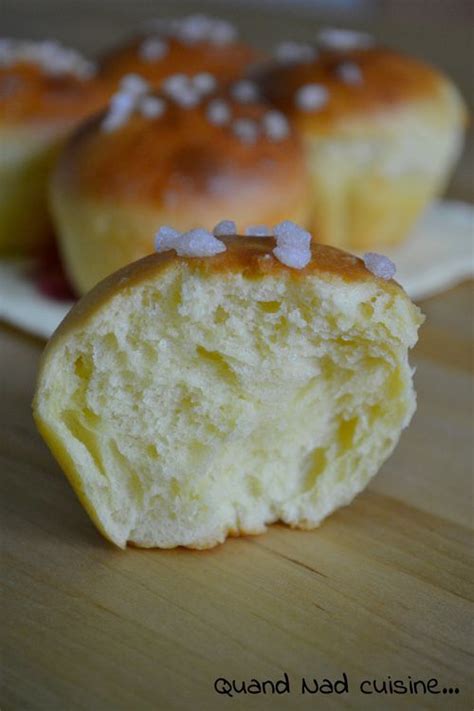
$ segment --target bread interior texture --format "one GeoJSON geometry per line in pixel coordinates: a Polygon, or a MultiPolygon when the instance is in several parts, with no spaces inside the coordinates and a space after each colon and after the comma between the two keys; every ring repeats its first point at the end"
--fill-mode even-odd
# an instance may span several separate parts
{"type": "Polygon", "coordinates": [[[373,280],[357,283],[319,276],[246,278],[244,274],[202,275],[185,260],[161,274],[119,291],[57,344],[44,366],[35,406],[37,423],[90,514],[103,533],[118,545],[207,548],[223,541],[228,534],[263,532],[268,523],[280,520],[297,527],[312,528],[337,507],[348,503],[367,483],[393,449],[416,406],[407,349],[415,343],[419,314],[400,289],[387,289],[373,280]]]}

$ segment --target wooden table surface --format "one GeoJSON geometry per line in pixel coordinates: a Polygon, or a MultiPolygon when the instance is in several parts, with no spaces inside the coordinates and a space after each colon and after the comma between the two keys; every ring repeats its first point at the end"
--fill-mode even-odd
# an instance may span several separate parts
{"type": "MultiPolygon", "coordinates": [[[[266,535],[232,540],[208,552],[115,550],[98,536],[33,426],[30,405],[42,342],[7,327],[0,328],[0,453],[2,524],[2,619],[0,633],[3,669],[0,705],[3,711],[40,709],[50,711],[150,711],[174,709],[414,708],[473,709],[470,677],[472,658],[472,487],[473,363],[472,338],[473,284],[467,283],[420,304],[428,318],[413,356],[419,402],[418,412],[395,452],[367,491],[313,532],[295,532],[277,524],[266,535]],[[452,688],[452,695],[363,695],[358,687],[362,680],[384,680],[438,679],[440,690],[452,688]],[[214,691],[214,680],[280,679],[287,672],[291,694],[222,696],[214,691]],[[300,695],[301,679],[339,679],[347,674],[349,694],[300,695]]],[[[446,16],[447,40],[435,45],[442,2],[404,2],[384,2],[386,25],[371,3],[361,3],[359,15],[333,19],[333,24],[378,25],[388,38],[406,25],[409,38],[415,18],[425,17],[426,26],[418,39],[441,65],[458,67],[458,81],[468,90],[463,60],[466,14],[471,3],[452,3],[459,14],[446,16]]],[[[99,36],[109,36],[115,23],[124,22],[124,1],[116,3],[116,15],[108,2],[77,25],[81,3],[59,5],[58,1],[5,0],[8,33],[25,34],[42,31],[68,39],[75,31],[83,44],[97,45],[99,36]]],[[[469,158],[465,157],[451,188],[451,196],[465,198],[472,195],[469,158]]],[[[290,22],[293,36],[309,36],[308,23],[294,12],[290,22]]],[[[127,4],[132,16],[150,15],[150,5],[142,1],[127,4]]],[[[289,33],[272,16],[268,24],[274,35],[289,33]]],[[[253,28],[249,14],[242,14],[242,22],[253,28]]]]}

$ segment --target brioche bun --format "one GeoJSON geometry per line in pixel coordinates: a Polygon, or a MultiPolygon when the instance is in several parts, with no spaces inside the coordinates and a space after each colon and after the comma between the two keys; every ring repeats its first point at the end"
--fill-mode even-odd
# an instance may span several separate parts
{"type": "Polygon", "coordinates": [[[50,340],[42,358],[33,408],[38,428],[98,529],[117,546],[208,548],[233,535],[263,533],[267,524],[280,520],[293,527],[312,528],[362,490],[390,454],[416,408],[407,350],[415,344],[422,316],[397,283],[373,276],[359,259],[334,248],[312,243],[312,260],[301,270],[291,269],[274,259],[274,238],[225,237],[226,251],[213,257],[183,258],[171,252],[151,255],[111,275],[80,300],[50,340]]]}
{"type": "Polygon", "coordinates": [[[461,149],[465,116],[463,101],[454,85],[440,73],[419,61],[390,50],[376,47],[337,48],[325,45],[317,49],[313,59],[286,63],[275,61],[258,75],[263,95],[295,123],[305,142],[307,160],[313,183],[313,228],[322,242],[355,249],[380,248],[403,241],[414,222],[431,199],[442,191],[461,149]]]}
{"type": "Polygon", "coordinates": [[[51,204],[64,263],[72,284],[79,294],[84,293],[104,277],[121,267],[153,251],[153,236],[159,225],[170,224],[185,232],[197,224],[210,230],[223,214],[235,219],[242,231],[250,225],[277,222],[286,217],[304,223],[308,220],[310,186],[299,140],[291,130],[279,141],[270,140],[262,131],[253,141],[244,141],[233,131],[240,120],[249,121],[252,126],[260,126],[270,111],[261,103],[240,104],[227,94],[207,98],[194,108],[182,108],[169,98],[158,97],[167,104],[161,117],[150,119],[135,111],[121,127],[111,132],[104,131],[104,114],[89,122],[72,136],[60,158],[51,182],[51,204]],[[224,99],[233,117],[224,125],[216,125],[208,119],[209,106],[224,99]]]}
{"type": "MultiPolygon", "coordinates": [[[[50,171],[64,138],[81,119],[105,105],[110,92],[104,83],[87,76],[85,72],[74,73],[74,62],[62,71],[53,71],[55,66],[47,67],[39,62],[45,56],[61,61],[72,52],[48,42],[38,43],[0,39],[0,253],[26,253],[38,250],[51,238],[52,233],[47,204],[47,184],[50,171]],[[48,54],[45,49],[49,46],[54,47],[48,54]]],[[[76,63],[80,69],[87,65],[86,60],[76,57],[76,63]]]]}
{"type": "Polygon", "coordinates": [[[151,21],[135,36],[105,54],[100,61],[100,72],[104,79],[118,81],[125,75],[131,73],[140,75],[156,88],[160,88],[164,79],[173,74],[180,73],[191,75],[201,72],[210,72],[221,81],[236,79],[245,73],[250,65],[263,58],[264,54],[239,40],[235,28],[228,22],[211,17],[190,15],[179,19],[163,21],[156,24],[151,21]],[[223,28],[226,36],[222,36],[223,28]]]}

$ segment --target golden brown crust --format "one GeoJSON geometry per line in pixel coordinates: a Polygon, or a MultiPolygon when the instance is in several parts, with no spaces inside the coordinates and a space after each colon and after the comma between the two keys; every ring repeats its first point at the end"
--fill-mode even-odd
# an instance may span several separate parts
{"type": "Polygon", "coordinates": [[[276,243],[274,238],[237,236],[219,237],[227,246],[227,251],[211,257],[197,258],[178,257],[173,250],[163,253],[155,253],[130,264],[110,275],[79,300],[56,331],[53,340],[64,335],[84,322],[117,294],[163,274],[169,269],[185,264],[203,275],[226,274],[239,274],[250,279],[256,279],[271,276],[277,277],[282,276],[296,280],[314,275],[330,281],[333,277],[349,283],[366,282],[377,283],[388,291],[405,294],[399,284],[393,280],[387,281],[373,275],[365,266],[363,261],[347,252],[333,247],[311,242],[312,260],[301,270],[288,267],[276,259],[272,253],[276,243]]]}
{"type": "Polygon", "coordinates": [[[1,122],[7,124],[64,121],[77,121],[103,108],[111,94],[117,89],[119,81],[125,74],[134,73],[139,74],[154,86],[159,86],[163,79],[175,73],[184,73],[190,75],[205,71],[213,73],[217,79],[228,80],[238,77],[251,63],[263,58],[264,54],[239,41],[222,47],[202,42],[188,47],[175,39],[166,39],[169,50],[163,59],[151,62],[141,60],[137,49],[145,37],[141,36],[110,52],[102,60],[97,75],[92,79],[80,79],[72,74],[53,76],[46,74],[36,63],[20,62],[8,67],[0,67],[0,110],[1,122]]]}
{"type": "MultiPolygon", "coordinates": [[[[239,205],[267,204],[287,206],[300,200],[307,189],[307,171],[299,138],[292,131],[283,141],[273,142],[261,134],[253,144],[246,144],[236,137],[230,125],[216,127],[206,116],[207,100],[194,109],[183,109],[168,101],[163,117],[148,119],[136,113],[120,128],[108,134],[101,130],[103,115],[88,123],[71,138],[59,163],[54,182],[57,191],[77,193],[95,200],[116,200],[124,204],[141,204],[154,208],[172,209],[175,204],[184,205],[190,210],[203,201],[226,205],[232,204],[234,196],[239,205]]],[[[260,104],[242,106],[232,101],[226,96],[235,118],[249,118],[259,121],[269,109],[260,104]]]]}
{"type": "Polygon", "coordinates": [[[210,72],[218,79],[223,81],[233,79],[240,76],[251,64],[263,58],[264,54],[241,42],[234,42],[220,46],[205,42],[201,42],[191,45],[187,45],[174,38],[165,38],[167,49],[165,56],[154,61],[148,61],[140,58],[139,47],[147,35],[142,35],[134,38],[127,43],[112,50],[103,57],[100,64],[100,75],[108,81],[112,80],[116,82],[125,74],[136,73],[143,77],[155,87],[159,88],[163,80],[172,74],[179,73],[191,75],[201,72],[210,72]]]}
{"type": "Polygon", "coordinates": [[[330,131],[334,125],[344,121],[369,115],[386,114],[415,102],[438,101],[440,112],[446,103],[446,89],[451,83],[439,72],[423,62],[388,49],[378,47],[369,49],[339,50],[320,50],[313,62],[292,65],[273,62],[260,70],[257,77],[265,97],[281,110],[295,118],[301,126],[310,131],[315,130],[319,132],[330,131]],[[312,83],[320,84],[328,89],[328,102],[316,111],[305,111],[296,106],[295,95],[300,87],[312,83]],[[346,62],[354,63],[361,70],[362,82],[348,83],[341,78],[340,67],[346,62]]]}
{"type": "Polygon", "coordinates": [[[105,106],[115,84],[101,79],[80,79],[71,74],[56,76],[46,75],[39,66],[32,63],[19,62],[11,66],[0,68],[0,109],[1,123],[7,125],[24,124],[37,124],[69,122],[76,122],[105,106]]]}

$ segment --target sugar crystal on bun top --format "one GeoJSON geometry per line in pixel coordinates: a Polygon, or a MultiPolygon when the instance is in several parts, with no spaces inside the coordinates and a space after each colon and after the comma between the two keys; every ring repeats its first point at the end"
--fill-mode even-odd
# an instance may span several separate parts
{"type": "Polygon", "coordinates": [[[236,223],[232,220],[228,220],[224,219],[219,221],[213,228],[213,234],[217,237],[228,235],[233,235],[237,234],[236,223]]]}
{"type": "Polygon", "coordinates": [[[259,133],[259,127],[257,122],[251,118],[237,118],[233,121],[232,128],[235,135],[241,142],[248,144],[252,144],[257,141],[259,133]]]}
{"type": "Polygon", "coordinates": [[[277,60],[284,63],[292,63],[311,62],[317,57],[317,49],[312,45],[305,43],[290,41],[285,41],[276,46],[274,54],[277,60]]]}
{"type": "Polygon", "coordinates": [[[157,252],[165,252],[170,250],[174,250],[178,256],[191,257],[200,257],[213,256],[227,250],[225,244],[210,232],[202,228],[195,228],[183,233],[176,231],[171,232],[170,228],[160,228],[155,238],[155,248],[157,252]]]}
{"type": "Polygon", "coordinates": [[[211,93],[217,89],[217,81],[214,75],[209,72],[201,72],[193,76],[193,83],[196,89],[203,95],[211,93]]]}
{"type": "Polygon", "coordinates": [[[388,258],[386,256],[371,252],[364,253],[364,263],[367,269],[376,276],[387,280],[393,278],[396,272],[396,265],[388,258]]]}
{"type": "Polygon", "coordinates": [[[343,82],[353,85],[359,85],[363,83],[363,76],[362,72],[360,68],[355,62],[344,61],[335,67],[335,71],[337,75],[341,78],[343,82]]]}
{"type": "Polygon", "coordinates": [[[348,50],[369,48],[375,44],[374,38],[368,33],[349,29],[331,28],[325,28],[320,31],[317,36],[317,40],[319,45],[326,49],[330,49],[343,51],[348,50]]]}
{"type": "Polygon", "coordinates": [[[299,87],[295,94],[295,103],[298,108],[306,112],[316,111],[322,108],[327,104],[329,94],[327,88],[321,84],[313,83],[308,83],[299,87]]]}
{"type": "Polygon", "coordinates": [[[165,101],[161,97],[153,96],[146,96],[141,100],[140,107],[143,116],[147,118],[157,118],[162,115],[165,109],[165,101]]]}
{"type": "Polygon", "coordinates": [[[223,99],[217,98],[210,101],[207,105],[206,114],[209,121],[216,125],[225,125],[231,120],[231,109],[229,103],[223,99]]]}
{"type": "Polygon", "coordinates": [[[311,260],[311,251],[310,247],[311,239],[311,235],[304,229],[289,220],[285,220],[275,227],[274,231],[277,247],[272,251],[279,261],[288,266],[293,268],[300,269],[304,268],[311,260]]]}
{"type": "Polygon", "coordinates": [[[138,50],[138,53],[140,58],[147,62],[154,62],[163,59],[166,55],[168,51],[168,45],[165,40],[160,37],[155,36],[145,37],[138,50]]]}
{"type": "Polygon", "coordinates": [[[254,82],[247,79],[241,79],[230,86],[230,93],[235,100],[242,103],[250,103],[258,101],[261,97],[258,85],[254,82]]]}
{"type": "Polygon", "coordinates": [[[262,125],[265,135],[271,140],[281,140],[289,135],[290,127],[288,120],[283,113],[275,110],[269,110],[264,116],[262,120],[262,125]]]}

